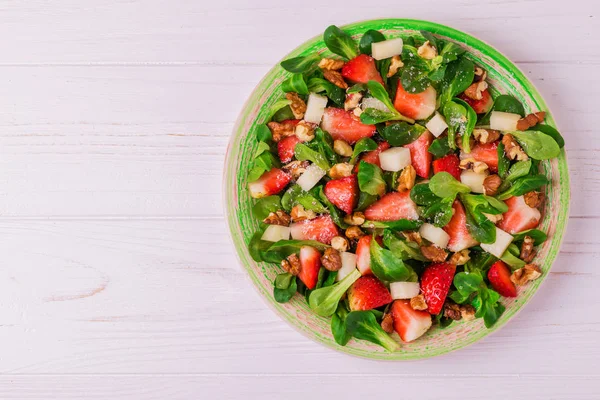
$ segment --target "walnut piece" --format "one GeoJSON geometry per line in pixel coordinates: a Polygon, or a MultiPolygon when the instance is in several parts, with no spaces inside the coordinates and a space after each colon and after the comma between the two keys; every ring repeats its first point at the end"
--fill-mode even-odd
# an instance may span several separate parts
{"type": "Polygon", "coordinates": [[[289,256],[288,255],[287,259],[282,260],[281,265],[283,269],[287,272],[292,274],[292,275],[296,276],[300,273],[301,267],[300,261],[297,255],[293,254],[289,256]]]}
{"type": "Polygon", "coordinates": [[[467,263],[470,259],[470,251],[467,249],[465,249],[460,251],[453,254],[448,261],[450,263],[456,265],[463,265],[467,263]]]}
{"type": "Polygon", "coordinates": [[[545,119],[546,113],[542,111],[540,112],[532,113],[522,118],[517,121],[517,130],[522,131],[526,130],[536,125],[541,122],[545,119]]]}
{"type": "MultiPolygon", "coordinates": [[[[463,149],[462,137],[461,135],[457,135],[455,141],[456,146],[461,150],[463,149]]],[[[473,147],[475,144],[475,138],[472,136],[470,136],[469,140],[470,148],[474,148],[473,147]]]]}
{"type": "Polygon", "coordinates": [[[447,301],[444,305],[443,310],[443,316],[451,319],[455,321],[461,320],[462,318],[461,310],[460,309],[460,305],[457,304],[451,301],[447,301]]]}
{"type": "Polygon", "coordinates": [[[402,234],[407,240],[407,241],[416,243],[420,246],[424,243],[419,232],[415,231],[411,231],[409,232],[402,232],[402,234]]]}
{"type": "Polygon", "coordinates": [[[340,252],[344,252],[348,250],[349,246],[349,242],[348,241],[345,237],[340,236],[336,236],[331,239],[331,246],[336,250],[340,252]]]}
{"type": "Polygon", "coordinates": [[[396,74],[400,68],[402,68],[404,65],[399,55],[396,55],[392,57],[389,69],[387,75],[388,79],[389,78],[396,74]]]}
{"type": "Polygon", "coordinates": [[[327,248],[321,258],[321,263],[326,270],[331,271],[337,271],[342,268],[342,264],[341,257],[339,251],[333,248],[327,248]]]}
{"type": "Polygon", "coordinates": [[[495,224],[502,220],[503,218],[503,214],[494,214],[482,213],[485,217],[493,223],[495,224]]]}
{"type": "Polygon", "coordinates": [[[511,160],[526,161],[528,157],[521,147],[516,141],[513,136],[509,134],[505,134],[502,139],[502,142],[504,146],[505,155],[511,160]]]}
{"type": "Polygon", "coordinates": [[[422,58],[430,60],[434,58],[438,55],[437,49],[433,46],[431,45],[429,41],[427,41],[417,49],[417,54],[422,58]]]}
{"type": "Polygon", "coordinates": [[[354,167],[352,164],[346,163],[338,163],[333,166],[329,171],[329,176],[333,179],[337,179],[347,177],[352,175],[352,171],[354,167]]]}
{"type": "Polygon", "coordinates": [[[274,142],[278,142],[285,137],[294,135],[296,126],[295,122],[289,121],[284,121],[280,123],[278,122],[272,121],[268,123],[267,122],[267,126],[270,130],[272,134],[272,138],[274,142]]]}
{"type": "Polygon", "coordinates": [[[352,155],[353,151],[352,147],[345,141],[340,139],[334,141],[333,148],[336,153],[341,156],[345,157],[349,157],[352,155]]]}
{"type": "Polygon", "coordinates": [[[302,98],[300,98],[298,94],[293,92],[290,92],[285,95],[286,99],[291,101],[290,107],[296,119],[301,119],[303,118],[307,108],[306,104],[302,98]]]}
{"type": "Polygon", "coordinates": [[[476,100],[481,100],[483,96],[482,92],[488,88],[488,84],[483,79],[482,81],[476,82],[471,84],[464,92],[465,96],[466,96],[471,99],[476,100]]]}
{"type": "Polygon", "coordinates": [[[531,262],[535,256],[536,253],[534,247],[534,242],[533,238],[529,236],[525,236],[521,248],[520,254],[520,258],[527,263],[531,263],[531,262]]]}
{"type": "Polygon", "coordinates": [[[347,111],[356,109],[359,105],[360,102],[363,97],[362,93],[358,92],[354,92],[356,93],[350,93],[346,94],[346,98],[344,104],[344,109],[347,111]]]}
{"type": "Polygon", "coordinates": [[[357,226],[352,226],[348,228],[347,228],[345,232],[346,237],[351,240],[359,239],[360,237],[364,236],[364,232],[357,226]]]}
{"type": "Polygon", "coordinates": [[[302,120],[296,125],[295,132],[296,137],[302,142],[309,142],[315,138],[314,132],[317,125],[302,120]]]}
{"type": "Polygon", "coordinates": [[[459,166],[460,169],[467,170],[472,170],[477,173],[484,173],[489,168],[487,164],[485,162],[477,161],[473,158],[466,158],[462,160],[461,159],[459,166]]]}
{"type": "Polygon", "coordinates": [[[345,222],[350,225],[356,226],[361,225],[365,222],[366,218],[362,212],[357,211],[352,214],[349,214],[344,217],[344,222],[345,222]]]}
{"type": "Polygon", "coordinates": [[[543,202],[544,196],[541,192],[535,191],[531,191],[525,194],[524,195],[524,200],[527,205],[532,208],[536,208],[540,206],[543,202]]]}
{"type": "Polygon", "coordinates": [[[282,165],[282,170],[290,174],[295,179],[296,179],[305,172],[307,167],[310,165],[310,161],[305,161],[295,160],[283,166],[282,165]]]}
{"type": "Polygon", "coordinates": [[[275,212],[272,212],[262,221],[267,224],[274,225],[289,226],[291,219],[290,215],[288,215],[285,211],[281,210],[279,210],[275,212]]]}
{"type": "Polygon", "coordinates": [[[323,70],[323,74],[324,78],[335,85],[344,90],[348,88],[348,85],[344,80],[340,72],[336,71],[328,70],[323,70]]]}
{"type": "Polygon", "coordinates": [[[474,82],[476,82],[485,81],[485,80],[487,76],[487,72],[480,67],[476,66],[475,68],[474,75],[474,82]]]}
{"type": "Polygon", "coordinates": [[[298,204],[292,208],[290,216],[292,221],[295,222],[306,220],[311,220],[315,218],[316,218],[316,213],[312,210],[306,210],[302,205],[298,204]]]}
{"type": "Polygon", "coordinates": [[[384,331],[389,334],[394,333],[393,320],[392,314],[388,313],[383,316],[381,323],[381,326],[384,331]]]}
{"type": "Polygon", "coordinates": [[[542,272],[539,267],[533,264],[527,264],[522,268],[514,271],[510,278],[513,283],[517,285],[524,285],[531,281],[537,279],[541,276],[542,272]]]}
{"type": "Polygon", "coordinates": [[[492,175],[488,175],[484,180],[483,184],[484,194],[489,196],[493,196],[497,194],[499,188],[502,183],[502,180],[498,175],[494,174],[492,175]]]}
{"type": "Polygon", "coordinates": [[[336,71],[341,69],[345,63],[343,60],[326,58],[322,58],[324,59],[321,59],[318,65],[319,68],[326,70],[336,71]]]}
{"type": "Polygon", "coordinates": [[[414,310],[426,310],[428,307],[426,303],[425,298],[423,294],[420,294],[416,296],[410,299],[410,305],[414,310]]]}
{"type": "Polygon", "coordinates": [[[410,190],[414,187],[416,176],[416,169],[411,165],[407,165],[402,171],[398,179],[398,185],[396,189],[399,192],[404,192],[410,190]]]}
{"type": "Polygon", "coordinates": [[[437,246],[433,245],[423,246],[420,249],[424,257],[431,261],[436,262],[442,262],[446,260],[448,253],[443,249],[437,246]]]}
{"type": "Polygon", "coordinates": [[[500,132],[496,130],[488,129],[484,129],[478,128],[473,130],[473,135],[477,141],[483,144],[490,143],[494,142],[500,138],[500,132]]]}
{"type": "Polygon", "coordinates": [[[468,321],[475,319],[475,314],[476,312],[474,307],[468,304],[464,304],[460,306],[461,315],[463,320],[468,321]]]}

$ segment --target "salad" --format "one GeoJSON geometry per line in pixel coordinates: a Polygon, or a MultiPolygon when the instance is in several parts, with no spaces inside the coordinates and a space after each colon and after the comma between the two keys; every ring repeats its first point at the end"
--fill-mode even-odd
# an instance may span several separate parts
{"type": "Polygon", "coordinates": [[[258,148],[247,170],[250,196],[256,199],[252,214],[262,223],[247,245],[254,261],[279,264],[281,271],[273,281],[273,297],[281,304],[303,296],[311,310],[321,317],[330,317],[333,337],[342,347],[352,338],[368,340],[394,352],[401,344],[392,334],[396,332],[403,343],[416,340],[434,326],[444,328],[455,321],[482,318],[486,327],[493,326],[505,310],[501,298],[518,297],[520,287],[543,275],[534,261],[537,246],[548,238],[538,227],[542,216],[540,209],[544,202],[544,186],[551,182],[540,171],[540,161],[558,157],[565,142],[558,131],[545,123],[544,110],[527,111],[517,98],[496,91],[488,85],[486,71],[474,63],[463,47],[424,31],[407,38],[387,38],[377,30],[367,30],[358,42],[337,26],[329,26],[322,37],[332,56],[314,53],[280,62],[290,76],[281,83],[282,97],[271,106],[267,120],[252,129],[258,148]]]}

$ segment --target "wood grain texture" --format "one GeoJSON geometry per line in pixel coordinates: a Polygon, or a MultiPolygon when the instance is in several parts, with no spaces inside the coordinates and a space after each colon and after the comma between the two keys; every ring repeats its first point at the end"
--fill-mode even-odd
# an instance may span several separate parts
{"type": "Polygon", "coordinates": [[[600,36],[599,5],[585,0],[553,1],[468,0],[415,2],[379,1],[376,6],[357,0],[294,3],[269,0],[252,3],[242,0],[211,2],[185,0],[29,1],[6,0],[0,3],[0,153],[0,293],[2,350],[0,354],[0,399],[74,399],[307,398],[355,397],[358,392],[380,397],[392,394],[442,398],[599,399],[600,375],[595,367],[600,356],[599,286],[600,240],[597,235],[600,158],[600,140],[596,135],[600,54],[596,41],[600,36]],[[225,226],[221,204],[221,178],[224,153],[236,116],[256,83],[287,52],[332,23],[341,24],[364,19],[394,16],[433,20],[468,32],[492,44],[517,63],[543,94],[566,138],[572,187],[571,217],[562,250],[548,279],[530,304],[501,331],[464,350],[430,360],[407,363],[388,363],[357,359],[323,348],[294,331],[277,318],[253,290],[237,262],[225,226]]]}

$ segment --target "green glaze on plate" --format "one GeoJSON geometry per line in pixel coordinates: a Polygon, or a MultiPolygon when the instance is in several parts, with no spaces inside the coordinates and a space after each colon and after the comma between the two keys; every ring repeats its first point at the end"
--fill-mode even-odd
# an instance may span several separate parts
{"type": "MultiPolygon", "coordinates": [[[[303,296],[296,295],[289,303],[281,304],[274,301],[272,293],[273,281],[280,269],[277,265],[254,262],[250,256],[246,245],[259,225],[253,217],[251,210],[253,202],[249,195],[247,187],[247,167],[257,145],[254,134],[257,125],[267,122],[269,106],[284,96],[279,84],[290,74],[277,65],[267,73],[248,99],[236,124],[227,151],[223,187],[225,213],[234,245],[241,263],[253,284],[267,303],[282,318],[307,337],[334,349],[357,356],[385,360],[413,360],[437,356],[469,345],[502,327],[530,300],[548,274],[552,264],[558,253],[567,222],[569,202],[569,180],[566,157],[564,148],[558,158],[542,163],[541,169],[552,182],[546,189],[546,199],[540,229],[548,233],[549,239],[540,247],[538,255],[534,261],[543,271],[543,277],[520,289],[518,299],[502,299],[507,309],[492,329],[485,328],[482,319],[456,322],[446,329],[432,329],[425,335],[414,342],[402,345],[398,352],[388,353],[383,348],[365,341],[351,340],[345,348],[336,344],[330,332],[330,319],[317,316],[309,309],[303,296]]],[[[495,95],[505,93],[513,95],[523,103],[527,112],[542,110],[549,111],[538,91],[519,69],[503,55],[489,45],[467,34],[439,24],[425,21],[401,19],[383,19],[360,22],[342,27],[358,41],[363,33],[370,29],[380,30],[388,38],[412,36],[426,30],[466,47],[470,54],[469,58],[488,72],[488,80],[495,95]]],[[[306,42],[287,55],[284,59],[319,52],[325,56],[330,55],[323,42],[321,35],[306,42]]],[[[550,112],[545,119],[547,124],[556,127],[550,112]]]]}

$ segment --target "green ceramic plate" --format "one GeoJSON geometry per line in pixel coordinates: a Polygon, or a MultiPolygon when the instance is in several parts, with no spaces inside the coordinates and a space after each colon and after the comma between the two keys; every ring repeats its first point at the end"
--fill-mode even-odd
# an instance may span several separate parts
{"type": "MultiPolygon", "coordinates": [[[[344,347],[337,345],[330,332],[330,319],[320,317],[311,312],[302,296],[296,296],[289,303],[279,304],[273,300],[272,283],[281,267],[264,263],[256,263],[249,255],[246,245],[259,224],[252,216],[251,209],[253,202],[248,193],[246,176],[247,169],[257,144],[253,134],[257,125],[266,122],[269,106],[284,96],[279,85],[289,74],[276,64],[259,84],[246,103],[236,124],[228,148],[225,165],[224,184],[225,211],[234,245],[242,265],[254,285],[268,304],[288,323],[306,336],[327,346],[346,353],[367,358],[391,360],[410,360],[431,357],[462,348],[475,342],[505,325],[532,297],[548,273],[558,253],[567,222],[569,199],[569,181],[565,151],[557,158],[542,164],[543,172],[553,181],[546,190],[547,199],[540,228],[548,234],[550,239],[543,244],[535,261],[543,270],[543,277],[520,289],[517,299],[503,300],[506,311],[492,329],[485,328],[482,320],[454,323],[446,329],[431,329],[426,335],[412,343],[402,345],[399,351],[390,354],[380,347],[364,341],[353,340],[344,347]]],[[[427,30],[466,47],[473,61],[488,71],[488,80],[494,94],[505,93],[511,94],[521,100],[528,112],[548,109],[538,91],[519,69],[503,55],[489,45],[467,34],[448,27],[427,21],[396,19],[385,19],[361,22],[341,27],[358,40],[363,33],[370,29],[381,30],[387,38],[402,37],[418,34],[419,30],[427,30]]],[[[316,52],[328,53],[321,36],[309,40],[287,55],[284,59],[316,52]]],[[[551,113],[546,118],[547,124],[555,126],[551,113]]]]}

